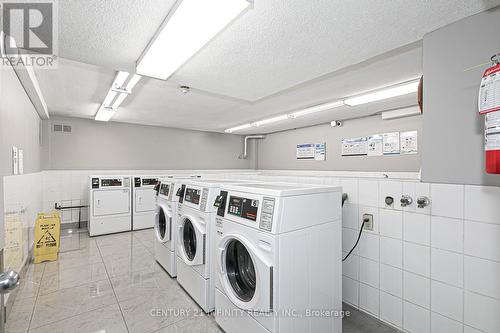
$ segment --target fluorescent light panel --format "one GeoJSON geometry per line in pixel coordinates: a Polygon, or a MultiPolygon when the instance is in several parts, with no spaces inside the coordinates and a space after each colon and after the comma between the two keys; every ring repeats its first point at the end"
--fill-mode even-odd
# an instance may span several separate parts
{"type": "Polygon", "coordinates": [[[139,74],[166,80],[170,76],[248,7],[250,3],[246,0],[182,0],[173,14],[156,36],[154,40],[138,62],[137,70],[139,74]]]}
{"type": "Polygon", "coordinates": [[[120,93],[112,105],[112,108],[117,109],[123,102],[128,95],[129,94],[124,93],[120,93]]]}
{"type": "Polygon", "coordinates": [[[114,115],[116,113],[116,109],[113,109],[110,107],[101,106],[96,115],[95,118],[96,121],[102,121],[106,122],[110,120],[114,115]]]}
{"type": "Polygon", "coordinates": [[[246,127],[237,127],[225,130],[226,132],[231,133],[238,130],[246,129],[252,126],[259,126],[284,120],[290,118],[296,118],[318,112],[326,111],[328,110],[346,105],[350,106],[354,106],[401,96],[418,92],[419,79],[406,82],[379,90],[332,102],[318,105],[293,112],[288,114],[282,115],[267,119],[257,121],[251,124],[243,125],[246,127]]]}
{"type": "Polygon", "coordinates": [[[302,116],[308,115],[313,113],[325,111],[335,108],[339,107],[344,106],[344,102],[342,101],[337,101],[329,103],[328,103],[315,106],[311,107],[305,109],[290,113],[291,118],[296,118],[302,116]]]}
{"type": "Polygon", "coordinates": [[[272,123],[285,120],[290,118],[289,115],[285,114],[284,115],[280,115],[275,117],[269,118],[255,122],[251,125],[256,127],[272,123]]]}
{"type": "Polygon", "coordinates": [[[252,126],[253,125],[249,123],[247,124],[246,124],[238,126],[231,128],[225,130],[226,133],[233,133],[235,131],[251,128],[252,126]]]}
{"type": "Polygon", "coordinates": [[[109,121],[116,113],[118,108],[132,91],[134,87],[139,81],[142,77],[140,75],[134,74],[131,78],[128,72],[119,71],[115,77],[113,83],[95,117],[95,120],[100,121],[109,121]]]}
{"type": "Polygon", "coordinates": [[[293,119],[302,116],[318,112],[329,110],[334,108],[339,107],[344,105],[343,101],[336,101],[311,107],[301,110],[287,114],[285,114],[265,119],[257,121],[253,123],[240,126],[224,130],[227,133],[232,133],[239,130],[247,129],[251,127],[257,127],[289,119],[293,119]]]}
{"type": "Polygon", "coordinates": [[[373,92],[371,92],[348,98],[344,100],[345,104],[351,106],[355,106],[388,99],[412,93],[418,92],[419,80],[415,80],[395,86],[390,87],[373,92]]]}

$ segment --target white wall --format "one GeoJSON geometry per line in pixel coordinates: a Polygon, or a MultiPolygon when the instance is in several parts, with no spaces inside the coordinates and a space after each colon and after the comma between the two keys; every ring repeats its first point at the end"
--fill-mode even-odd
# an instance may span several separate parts
{"type": "Polygon", "coordinates": [[[140,169],[241,169],[254,168],[254,151],[250,149],[250,158],[246,160],[237,158],[243,151],[243,139],[239,136],[216,133],[109,122],[105,123],[92,120],[72,118],[52,118],[44,125],[46,137],[44,144],[44,170],[82,170],[105,169],[109,170],[140,169]],[[72,125],[72,134],[55,133],[51,131],[49,123],[72,125]]]}
{"type": "Polygon", "coordinates": [[[477,105],[479,86],[483,73],[488,65],[480,66],[464,72],[464,69],[488,62],[491,56],[500,51],[500,39],[497,34],[500,29],[500,7],[469,17],[424,36],[423,52],[424,92],[424,123],[423,147],[425,154],[422,159],[422,176],[425,181],[482,185],[500,185],[500,175],[489,175],[485,173],[484,152],[484,116],[479,116],[477,105]]]}
{"type": "Polygon", "coordinates": [[[33,240],[33,229],[36,214],[41,208],[42,199],[41,194],[41,148],[39,144],[39,129],[40,119],[12,68],[0,63],[0,226],[1,234],[0,247],[5,247],[4,260],[6,267],[18,270],[27,257],[29,246],[33,240]],[[24,150],[24,175],[12,176],[11,153],[13,145],[24,150]]]}
{"type": "Polygon", "coordinates": [[[380,115],[369,117],[344,121],[344,126],[333,128],[327,124],[279,132],[267,135],[265,139],[258,142],[258,169],[317,170],[384,171],[400,171],[419,172],[421,153],[412,155],[368,157],[364,156],[353,156],[345,157],[341,156],[341,139],[366,136],[374,134],[399,131],[417,130],[421,136],[422,130],[422,116],[417,116],[392,120],[382,120],[380,115]],[[304,143],[319,143],[326,142],[326,161],[296,160],[296,145],[304,143]]]}

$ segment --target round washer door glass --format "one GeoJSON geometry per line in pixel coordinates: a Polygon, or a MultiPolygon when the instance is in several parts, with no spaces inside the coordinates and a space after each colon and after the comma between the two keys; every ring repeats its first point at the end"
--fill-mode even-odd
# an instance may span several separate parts
{"type": "Polygon", "coordinates": [[[228,243],[226,253],[226,273],[231,286],[235,294],[241,301],[246,302],[250,301],[254,297],[256,286],[256,274],[253,261],[246,247],[238,240],[233,239],[228,243]]]}
{"type": "Polygon", "coordinates": [[[196,233],[194,227],[192,223],[189,219],[185,219],[184,221],[183,234],[183,244],[184,248],[187,258],[191,261],[195,258],[197,246],[196,233]]]}
{"type": "Polygon", "coordinates": [[[157,231],[161,239],[163,239],[165,238],[166,228],[166,217],[163,209],[161,208],[160,207],[157,221],[157,231]]]}

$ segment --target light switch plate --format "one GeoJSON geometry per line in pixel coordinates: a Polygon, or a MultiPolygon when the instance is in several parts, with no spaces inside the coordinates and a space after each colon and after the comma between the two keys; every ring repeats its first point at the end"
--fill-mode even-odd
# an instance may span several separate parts
{"type": "Polygon", "coordinates": [[[369,231],[373,231],[374,229],[373,219],[373,215],[371,214],[363,214],[363,221],[366,221],[364,225],[364,229],[369,231]]]}

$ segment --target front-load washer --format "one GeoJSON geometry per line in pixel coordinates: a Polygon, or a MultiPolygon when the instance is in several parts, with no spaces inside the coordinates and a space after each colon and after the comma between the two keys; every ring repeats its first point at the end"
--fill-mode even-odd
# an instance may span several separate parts
{"type": "Polygon", "coordinates": [[[182,182],[188,179],[197,178],[201,176],[171,176],[160,178],[156,188],[155,229],[156,240],[155,243],[155,259],[171,277],[177,277],[176,260],[176,249],[177,239],[175,231],[177,223],[177,204],[180,198],[174,194],[183,186],[182,182]]]}
{"type": "Polygon", "coordinates": [[[215,318],[220,327],[227,333],[274,333],[278,332],[297,333],[342,333],[342,281],[341,248],[341,188],[316,185],[276,183],[260,184],[223,185],[215,203],[219,207],[216,220],[215,247],[216,284],[215,299],[215,318]]]}
{"type": "Polygon", "coordinates": [[[89,235],[93,236],[121,232],[131,230],[131,180],[130,176],[116,176],[90,176],[90,188],[89,199],[90,203],[89,212],[89,235]]]}
{"type": "Polygon", "coordinates": [[[140,230],[154,227],[155,221],[156,195],[155,188],[159,178],[158,176],[133,176],[132,191],[132,230],[140,230]]]}
{"type": "Polygon", "coordinates": [[[214,310],[214,293],[215,289],[213,259],[216,208],[213,204],[222,184],[235,183],[241,183],[245,181],[233,180],[207,180],[202,179],[186,181],[181,185],[176,193],[179,197],[177,228],[176,232],[177,242],[177,281],[205,312],[209,313],[214,310]]]}

